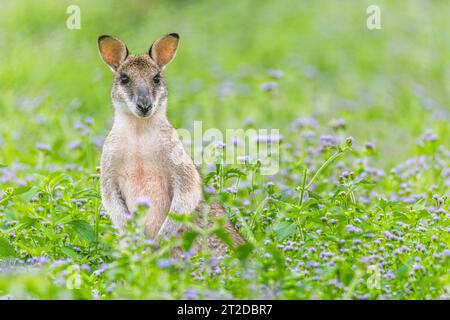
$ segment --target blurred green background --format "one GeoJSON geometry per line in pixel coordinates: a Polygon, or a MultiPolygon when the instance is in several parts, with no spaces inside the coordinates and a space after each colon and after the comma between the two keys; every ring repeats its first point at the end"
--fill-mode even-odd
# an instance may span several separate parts
{"type": "MultiPolygon", "coordinates": [[[[113,113],[109,96],[112,74],[99,57],[96,40],[100,34],[109,34],[121,38],[135,54],[145,52],[156,38],[170,32],[180,32],[181,44],[176,58],[165,71],[170,91],[169,118],[176,127],[191,128],[193,120],[203,120],[203,127],[233,128],[240,127],[250,118],[257,127],[284,129],[298,117],[316,117],[323,126],[333,119],[344,119],[351,134],[359,141],[376,141],[380,152],[379,161],[388,166],[414,155],[416,138],[429,128],[442,137],[448,136],[450,127],[449,84],[450,70],[449,1],[310,1],[126,1],[2,1],[0,14],[0,163],[9,164],[18,161],[35,165],[38,160],[36,143],[46,144],[52,148],[52,161],[61,164],[74,162],[93,168],[98,164],[99,151],[95,147],[110,128],[113,113]],[[381,30],[368,30],[366,7],[376,3],[381,9],[381,30]],[[81,30],[71,30],[66,27],[68,5],[78,5],[81,10],[81,30]],[[80,138],[80,122],[89,117],[96,119],[88,138],[80,138]],[[268,73],[269,69],[283,71],[283,77],[274,80],[268,73]],[[276,83],[276,88],[268,93],[260,89],[270,82],[276,83]],[[70,142],[82,145],[83,152],[72,152],[70,142]]],[[[298,137],[299,149],[303,141],[298,137]]]]}
{"type": "MultiPolygon", "coordinates": [[[[250,195],[243,186],[238,196],[224,193],[225,204],[252,218],[255,234],[269,238],[290,230],[295,241],[297,227],[310,243],[291,257],[308,265],[315,257],[304,258],[309,245],[323,248],[319,233],[326,240],[357,236],[346,229],[353,218],[365,220],[361,227],[384,239],[386,230],[399,229],[404,218],[415,229],[407,234],[405,243],[417,251],[387,259],[396,273],[396,281],[385,286],[394,299],[448,297],[448,260],[440,260],[444,255],[436,250],[448,247],[449,219],[430,224],[426,215],[443,209],[432,193],[448,194],[448,163],[434,149],[439,144],[450,149],[450,85],[450,1],[336,0],[148,1],[2,0],[0,6],[0,206],[0,255],[24,258],[31,267],[43,258],[57,259],[50,272],[31,269],[13,276],[4,271],[4,261],[0,259],[0,296],[59,298],[71,297],[58,277],[72,267],[64,258],[71,257],[76,264],[86,264],[83,274],[84,288],[71,296],[84,298],[113,297],[186,297],[184,290],[195,283],[189,269],[161,269],[150,254],[127,265],[127,251],[119,258],[112,254],[117,242],[107,217],[102,218],[96,175],[102,141],[111,126],[113,114],[110,98],[112,73],[97,54],[98,35],[109,34],[123,39],[132,53],[145,53],[156,38],[177,31],[182,37],[176,59],[165,70],[169,91],[169,118],[175,127],[191,129],[195,120],[203,120],[203,128],[240,128],[253,121],[255,128],[279,128],[287,143],[281,148],[285,160],[278,176],[295,203],[301,174],[296,162],[309,158],[305,134],[309,130],[289,130],[292,124],[318,121],[313,133],[336,134],[333,126],[345,124],[348,128],[339,132],[352,135],[360,147],[365,142],[376,142],[375,165],[386,171],[415,156],[428,157],[440,165],[427,167],[426,161],[413,161],[406,173],[389,176],[381,181],[373,174],[379,193],[374,192],[370,183],[361,187],[355,211],[348,210],[347,200],[340,200],[338,191],[349,186],[334,183],[330,173],[321,182],[322,190],[337,196],[320,198],[324,216],[331,212],[339,221],[339,228],[326,227],[312,201],[301,215],[281,204],[265,204],[266,198],[275,199],[262,182],[250,195]],[[381,30],[368,30],[366,8],[373,3],[381,8],[381,30]],[[81,11],[81,30],[70,30],[66,25],[69,5],[77,5],[81,11]],[[426,270],[423,277],[408,277],[414,255],[421,256],[426,270]],[[418,149],[415,141],[429,129],[440,137],[437,142],[418,149]],[[403,202],[389,216],[383,196],[398,195],[403,202]],[[103,272],[102,262],[112,262],[111,274],[102,279],[88,269],[103,272]],[[117,278],[123,283],[113,295],[108,288],[117,278]],[[266,229],[266,219],[274,217],[273,231],[266,229]],[[411,192],[429,195],[413,198],[414,207],[409,197],[411,192]],[[297,225],[283,222],[294,216],[297,225]],[[436,210],[430,204],[437,201],[436,210]],[[295,144],[300,152],[291,149],[295,144]]],[[[336,253],[342,244],[329,246],[343,262],[334,269],[326,268],[323,283],[306,275],[305,286],[293,286],[292,270],[285,268],[284,260],[259,258],[260,265],[274,262],[277,272],[256,272],[254,295],[247,287],[247,279],[238,273],[224,286],[220,277],[199,281],[201,290],[230,291],[233,297],[264,297],[258,289],[280,282],[288,298],[349,298],[360,281],[358,270],[352,271],[361,258],[378,246],[368,237],[369,249],[356,253],[336,253]],[[345,285],[342,293],[335,293],[329,280],[341,279],[345,285]]],[[[373,166],[371,151],[369,157],[348,157],[354,163],[369,161],[366,172],[373,166]]],[[[307,166],[312,167],[323,160],[320,152],[307,166]]],[[[384,297],[378,291],[368,290],[372,298],[384,297]]],[[[387,262],[385,273],[392,276],[391,266],[387,262]]],[[[385,244],[389,254],[399,250],[385,244]]],[[[435,139],[431,133],[425,140],[435,139]]]]}

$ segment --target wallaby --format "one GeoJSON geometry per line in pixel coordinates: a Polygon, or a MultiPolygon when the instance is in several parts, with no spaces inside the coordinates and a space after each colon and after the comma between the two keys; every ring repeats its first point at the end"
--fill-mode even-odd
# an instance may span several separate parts
{"type": "MultiPolygon", "coordinates": [[[[101,159],[101,191],[103,204],[113,223],[119,230],[123,230],[128,217],[136,209],[138,199],[147,198],[151,203],[145,216],[144,234],[151,239],[159,238],[181,231],[181,224],[167,217],[168,212],[186,214],[206,212],[209,218],[225,216],[222,206],[215,204],[209,206],[203,203],[201,178],[192,160],[185,151],[176,131],[169,122],[166,116],[168,93],[162,72],[164,68],[175,56],[179,41],[179,34],[171,33],[154,42],[147,53],[140,55],[130,55],[125,43],[116,38],[105,35],[98,37],[99,52],[104,61],[112,70],[114,74],[111,96],[115,112],[113,127],[104,143],[101,159]]],[[[243,239],[228,221],[225,227],[235,244],[243,243],[243,239]]],[[[227,247],[217,239],[208,239],[210,249],[222,253],[227,247]]],[[[196,223],[201,224],[202,219],[195,219],[196,223]]]]}

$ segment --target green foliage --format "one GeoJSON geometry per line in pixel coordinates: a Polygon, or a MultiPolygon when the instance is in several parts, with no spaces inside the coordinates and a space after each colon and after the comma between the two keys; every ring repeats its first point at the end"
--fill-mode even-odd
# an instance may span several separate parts
{"type": "Polygon", "coordinates": [[[448,299],[450,292],[450,228],[448,196],[450,185],[448,58],[450,39],[441,33],[449,29],[448,4],[444,1],[377,1],[381,9],[382,29],[370,32],[365,25],[367,1],[292,1],[286,0],[227,2],[199,1],[111,1],[107,3],[81,0],[81,30],[68,30],[65,25],[67,2],[53,1],[3,1],[0,16],[0,112],[0,297],[35,299],[203,299],[208,298],[287,299],[448,299]],[[101,34],[111,34],[125,40],[131,52],[145,52],[154,39],[169,32],[180,32],[181,42],[177,58],[164,70],[170,92],[168,117],[175,127],[191,129],[195,120],[202,120],[204,128],[279,128],[281,136],[279,172],[273,176],[261,176],[261,163],[202,166],[207,202],[219,201],[248,243],[234,248],[220,221],[204,229],[193,226],[192,217],[170,214],[191,229],[180,237],[166,239],[157,244],[143,237],[141,207],[130,220],[125,233],[119,236],[102,207],[99,191],[98,170],[102,141],[110,127],[113,114],[109,96],[112,74],[98,56],[96,39],[101,34]],[[216,256],[201,246],[195,250],[194,242],[214,235],[229,246],[226,256],[216,256]]]}
{"type": "Polygon", "coordinates": [[[86,240],[90,242],[95,242],[96,238],[95,231],[93,227],[87,222],[83,220],[73,220],[68,223],[79,236],[84,240],[86,240]]]}
{"type": "Polygon", "coordinates": [[[14,247],[10,244],[8,240],[4,238],[0,238],[0,256],[3,257],[13,257],[15,256],[15,252],[14,247]]]}

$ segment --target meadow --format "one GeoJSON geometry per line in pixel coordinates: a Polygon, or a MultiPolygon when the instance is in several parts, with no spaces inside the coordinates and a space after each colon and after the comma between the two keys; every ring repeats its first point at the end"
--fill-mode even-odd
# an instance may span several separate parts
{"type": "Polygon", "coordinates": [[[366,8],[375,1],[296,1],[291,0],[197,1],[94,1],[2,1],[0,17],[0,297],[6,299],[450,299],[450,220],[448,195],[450,187],[450,38],[449,1],[376,1],[381,10],[381,29],[368,30],[366,8]],[[126,234],[120,238],[103,209],[99,192],[99,159],[103,140],[111,126],[113,113],[109,94],[113,75],[97,54],[97,37],[102,34],[115,35],[126,42],[131,52],[144,53],[155,39],[169,32],[177,32],[182,36],[177,56],[164,72],[169,86],[168,117],[176,128],[192,129],[194,121],[202,121],[203,128],[272,128],[280,130],[279,172],[262,176],[259,162],[201,166],[207,202],[220,201],[248,243],[230,248],[225,256],[216,256],[206,250],[191,251],[191,244],[198,234],[214,234],[227,240],[218,225],[157,243],[144,238],[136,221],[131,219],[126,234]],[[81,29],[69,29],[66,25],[68,5],[78,5],[81,11],[81,29]],[[170,248],[180,244],[186,252],[178,259],[170,255],[170,248]]]}

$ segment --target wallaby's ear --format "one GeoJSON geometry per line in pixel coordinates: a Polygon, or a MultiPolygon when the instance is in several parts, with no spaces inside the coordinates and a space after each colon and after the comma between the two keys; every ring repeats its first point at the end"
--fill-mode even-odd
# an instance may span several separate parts
{"type": "Polygon", "coordinates": [[[113,71],[116,71],[120,64],[125,60],[128,55],[128,50],[125,44],[120,40],[107,35],[103,35],[98,38],[98,46],[100,54],[102,58],[108,66],[110,66],[113,71]]]}
{"type": "Polygon", "coordinates": [[[162,68],[166,65],[171,62],[171,61],[175,56],[177,49],[179,41],[179,35],[176,33],[171,33],[155,41],[152,45],[149,50],[149,54],[151,58],[155,61],[160,68],[162,68]]]}

